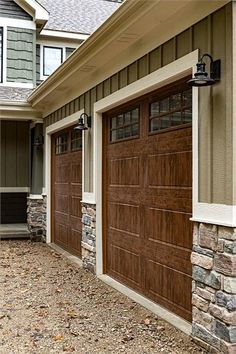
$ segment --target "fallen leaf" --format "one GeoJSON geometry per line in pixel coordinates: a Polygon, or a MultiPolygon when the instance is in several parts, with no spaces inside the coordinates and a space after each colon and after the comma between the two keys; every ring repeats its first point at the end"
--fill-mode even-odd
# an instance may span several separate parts
{"type": "Polygon", "coordinates": [[[53,337],[53,340],[57,342],[58,341],[63,341],[64,339],[64,335],[60,334],[58,335],[53,337]]]}

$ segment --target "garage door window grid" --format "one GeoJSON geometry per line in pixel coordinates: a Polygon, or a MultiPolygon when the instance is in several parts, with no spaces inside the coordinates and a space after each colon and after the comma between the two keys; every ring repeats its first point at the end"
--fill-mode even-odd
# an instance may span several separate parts
{"type": "Polygon", "coordinates": [[[68,148],[68,133],[64,133],[62,134],[56,138],[55,149],[56,147],[56,155],[61,154],[67,152],[68,148]]]}
{"type": "Polygon", "coordinates": [[[181,92],[174,93],[166,97],[156,100],[150,104],[149,111],[149,131],[152,132],[160,130],[167,129],[192,122],[192,89],[188,89],[181,92]]]}
{"type": "Polygon", "coordinates": [[[113,142],[135,137],[139,136],[139,109],[138,107],[136,108],[122,113],[110,118],[110,142],[113,142]]]}
{"type": "Polygon", "coordinates": [[[83,149],[82,148],[82,131],[78,130],[73,130],[71,133],[71,151],[75,151],[83,149]]]}

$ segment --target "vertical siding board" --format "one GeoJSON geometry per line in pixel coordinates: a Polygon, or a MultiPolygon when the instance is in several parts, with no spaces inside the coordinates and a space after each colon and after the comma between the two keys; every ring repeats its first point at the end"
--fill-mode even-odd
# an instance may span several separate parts
{"type": "Polygon", "coordinates": [[[136,81],[138,78],[138,68],[137,61],[128,66],[128,84],[132,84],[131,83],[136,81]]]}
{"type": "MultiPolygon", "coordinates": [[[[205,87],[204,90],[199,90],[199,140],[202,142],[199,145],[199,201],[211,203],[212,199],[211,182],[211,166],[212,162],[211,139],[212,141],[211,132],[211,123],[212,119],[211,104],[211,87],[205,87]]],[[[210,16],[209,16],[193,26],[193,49],[199,49],[200,51],[199,56],[203,55],[202,54],[210,52],[211,46],[211,35],[209,34],[210,28],[210,16]]]]}
{"type": "Polygon", "coordinates": [[[233,155],[232,148],[233,144],[232,127],[233,107],[232,109],[233,85],[233,79],[232,81],[233,73],[233,63],[232,52],[233,54],[232,45],[233,41],[232,30],[233,27],[232,22],[232,11],[233,3],[229,3],[226,7],[226,17],[225,21],[226,27],[226,41],[225,64],[225,68],[228,68],[225,70],[226,90],[226,109],[225,113],[226,121],[226,137],[225,141],[226,145],[225,170],[227,171],[226,176],[226,180],[225,185],[229,187],[226,190],[226,203],[235,204],[235,199],[232,176],[233,174],[233,155]]]}
{"type": "Polygon", "coordinates": [[[141,59],[138,60],[138,79],[139,79],[147,75],[148,73],[148,55],[143,56],[141,59]]]}
{"type": "Polygon", "coordinates": [[[176,57],[179,58],[187,54],[191,51],[191,29],[189,29],[179,34],[176,38],[176,57]]]}
{"type": "Polygon", "coordinates": [[[0,123],[1,143],[0,159],[1,165],[1,181],[0,185],[1,187],[5,187],[6,185],[6,121],[0,121],[0,123]]]}
{"type": "Polygon", "coordinates": [[[111,91],[110,82],[110,78],[104,81],[104,97],[108,96],[109,94],[110,96],[111,91]]]}
{"type": "Polygon", "coordinates": [[[164,66],[170,63],[175,60],[175,38],[172,39],[162,45],[162,65],[164,66]]]}
{"type": "Polygon", "coordinates": [[[111,79],[111,93],[112,93],[118,90],[119,85],[118,78],[118,74],[116,74],[112,76],[111,79]]]}
{"type": "Polygon", "coordinates": [[[127,68],[122,69],[119,73],[119,89],[123,88],[123,87],[127,86],[128,82],[128,79],[127,68]]]}
{"type": "Polygon", "coordinates": [[[216,12],[212,15],[212,54],[215,59],[221,58],[221,78],[220,83],[212,87],[212,106],[213,110],[212,133],[212,149],[213,153],[212,168],[212,177],[213,203],[220,203],[224,194],[226,186],[225,183],[226,171],[225,167],[226,153],[226,122],[228,118],[225,113],[226,111],[226,39],[227,41],[226,34],[225,7],[224,8],[216,12]],[[225,116],[225,120],[221,118],[225,116]]]}
{"type": "Polygon", "coordinates": [[[74,112],[78,112],[79,110],[79,98],[76,98],[74,104],[74,112]]]}
{"type": "Polygon", "coordinates": [[[85,104],[84,95],[84,94],[79,97],[80,106],[80,110],[84,109],[85,104]]]}
{"type": "Polygon", "coordinates": [[[103,87],[103,83],[101,83],[97,85],[97,101],[101,100],[104,96],[103,87]]]}
{"type": "Polygon", "coordinates": [[[29,126],[27,122],[18,122],[16,123],[17,137],[17,144],[16,142],[17,147],[16,149],[17,155],[16,160],[17,158],[17,177],[16,186],[19,187],[24,187],[29,185],[28,176],[29,178],[29,164],[28,160],[29,154],[29,126]]]}
{"type": "Polygon", "coordinates": [[[6,157],[7,155],[6,162],[6,187],[16,187],[17,185],[16,180],[17,174],[16,165],[17,167],[16,154],[16,140],[17,142],[16,135],[16,122],[11,122],[7,121],[6,124],[6,157]]]}
{"type": "Polygon", "coordinates": [[[91,106],[90,95],[90,91],[87,91],[85,94],[85,99],[84,106],[85,114],[86,112],[89,116],[91,113],[91,106]]]}
{"type": "Polygon", "coordinates": [[[162,63],[161,58],[161,47],[159,47],[154,50],[150,52],[149,57],[149,72],[151,73],[160,68],[161,68],[162,63]]]}

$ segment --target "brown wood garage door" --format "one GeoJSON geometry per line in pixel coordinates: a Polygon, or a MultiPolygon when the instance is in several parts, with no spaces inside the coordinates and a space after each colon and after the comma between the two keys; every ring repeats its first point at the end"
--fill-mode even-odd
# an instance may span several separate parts
{"type": "Polygon", "coordinates": [[[192,92],[185,84],[185,79],[145,97],[139,101],[105,114],[104,135],[104,188],[104,211],[103,218],[106,250],[105,255],[106,273],[187,320],[191,321],[191,269],[190,256],[192,244],[192,225],[190,220],[192,209],[192,92]]]}
{"type": "Polygon", "coordinates": [[[52,136],[52,240],[58,245],[71,253],[81,257],[81,236],[82,232],[81,215],[82,183],[82,142],[81,131],[75,130],[71,126],[71,128],[61,131],[52,136]]]}

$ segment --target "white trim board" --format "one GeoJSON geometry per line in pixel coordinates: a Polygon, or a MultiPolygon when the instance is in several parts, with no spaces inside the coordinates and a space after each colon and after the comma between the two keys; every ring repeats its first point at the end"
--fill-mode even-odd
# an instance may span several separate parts
{"type": "Polygon", "coordinates": [[[0,193],[28,193],[30,189],[29,187],[0,187],[0,193]]]}
{"type": "Polygon", "coordinates": [[[43,29],[40,33],[40,37],[41,36],[53,37],[55,39],[67,39],[84,41],[85,40],[89,37],[89,34],[75,33],[61,31],[46,29],[48,30],[43,29]]]}
{"type": "MultiPolygon", "coordinates": [[[[96,208],[97,212],[96,229],[96,248],[97,252],[96,263],[96,271],[97,275],[103,274],[103,254],[102,219],[102,136],[102,113],[112,108],[134,99],[165,85],[183,77],[195,70],[196,64],[198,60],[198,50],[196,50],[183,57],[150,74],[110,95],[102,99],[94,104],[94,150],[93,169],[94,173],[93,180],[93,189],[95,193],[96,208]]],[[[193,89],[193,149],[195,152],[195,156],[193,156],[193,169],[198,175],[198,152],[196,148],[198,145],[198,89],[193,89]]],[[[193,173],[193,190],[195,191],[193,194],[193,203],[197,204],[198,188],[198,179],[193,173]]]]}
{"type": "MultiPolygon", "coordinates": [[[[79,111],[51,125],[46,128],[45,137],[45,149],[44,153],[45,153],[44,159],[45,163],[45,188],[44,192],[47,197],[47,224],[46,241],[47,243],[51,243],[51,135],[74,124],[78,121],[79,116],[83,113],[84,113],[84,109],[79,111]]],[[[82,164],[82,177],[83,175],[83,162],[82,164]]],[[[83,149],[84,151],[84,147],[83,145],[83,149]]],[[[84,185],[83,180],[82,183],[84,185]]]]}
{"type": "Polygon", "coordinates": [[[106,275],[101,275],[97,277],[110,286],[117,290],[131,299],[144,307],[154,313],[158,316],[176,327],[188,335],[190,335],[192,328],[191,324],[180,317],[169,311],[145,297],[139,294],[133,290],[127,287],[106,275]]]}
{"type": "Polygon", "coordinates": [[[26,29],[36,30],[36,25],[33,21],[29,20],[24,20],[11,18],[3,17],[0,16],[0,26],[3,27],[3,26],[14,27],[26,29]]]}

